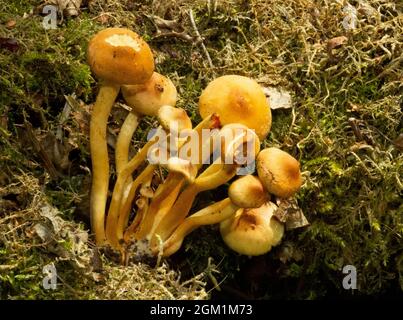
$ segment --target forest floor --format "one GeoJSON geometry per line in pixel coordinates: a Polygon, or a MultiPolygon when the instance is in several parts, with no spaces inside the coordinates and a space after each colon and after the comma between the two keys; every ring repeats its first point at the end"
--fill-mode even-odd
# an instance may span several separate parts
{"type": "MultiPolygon", "coordinates": [[[[85,0],[77,17],[58,16],[56,29],[44,29],[43,1],[1,0],[0,16],[0,299],[218,299],[233,298],[272,299],[302,299],[380,297],[402,295],[403,289],[403,140],[402,123],[403,63],[403,2],[387,0],[347,1],[277,0],[198,0],[135,1],[131,0],[85,0]],[[167,261],[138,261],[122,267],[110,253],[95,248],[89,226],[90,159],[88,137],[88,123],[98,87],[86,62],[86,50],[90,37],[101,29],[114,26],[126,27],[142,35],[154,52],[157,71],[171,78],[179,92],[178,107],[185,108],[194,123],[201,121],[197,111],[198,96],[209,82],[220,75],[237,74],[252,77],[262,86],[280,88],[291,95],[291,107],[272,110],[273,127],[263,146],[276,146],[290,153],[300,161],[305,182],[297,195],[298,204],[311,225],[286,232],[282,244],[264,256],[250,258],[238,255],[226,248],[215,226],[201,228],[187,237],[180,251],[167,261]],[[343,290],[343,268],[348,264],[357,269],[357,290],[343,290]],[[50,265],[56,268],[59,282],[56,290],[45,289],[43,268],[50,265]],[[202,38],[198,38],[191,16],[202,38]]],[[[118,130],[127,111],[120,96],[109,122],[108,142],[112,153],[118,130]]],[[[133,145],[138,148],[145,142],[148,129],[156,124],[153,118],[145,118],[134,136],[133,145]]],[[[213,193],[203,193],[195,208],[225,197],[225,187],[213,193]]],[[[112,171],[111,184],[116,179],[112,171]]]]}

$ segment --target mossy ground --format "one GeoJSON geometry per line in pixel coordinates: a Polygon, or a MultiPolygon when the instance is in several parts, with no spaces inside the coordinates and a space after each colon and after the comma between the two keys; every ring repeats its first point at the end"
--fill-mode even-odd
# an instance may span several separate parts
{"type": "MultiPolygon", "coordinates": [[[[127,27],[143,35],[155,53],[158,71],[170,77],[177,87],[180,95],[178,106],[186,109],[195,122],[199,121],[197,101],[202,89],[216,76],[233,73],[250,76],[265,86],[280,86],[292,93],[293,109],[273,110],[273,128],[264,145],[280,147],[301,161],[305,182],[298,196],[299,204],[311,223],[310,227],[288,231],[282,245],[265,256],[251,259],[234,254],[223,244],[216,227],[201,228],[186,239],[182,250],[169,261],[172,269],[180,270],[186,279],[205,271],[211,256],[219,273],[212,274],[221,285],[222,291],[213,290],[212,297],[310,299],[334,296],[340,297],[401,295],[403,288],[403,217],[402,194],[403,159],[401,141],[402,126],[403,4],[397,1],[368,0],[350,2],[357,10],[356,29],[346,30],[343,26],[347,2],[299,0],[209,1],[114,1],[89,0],[77,18],[64,18],[55,30],[43,30],[39,6],[41,1],[12,1],[2,2],[0,17],[0,38],[14,39],[16,43],[0,42],[0,220],[2,231],[0,239],[0,298],[205,298],[198,279],[181,287],[176,271],[154,269],[142,264],[125,269],[117,265],[110,257],[102,256],[105,280],[97,281],[73,263],[76,252],[68,245],[66,250],[73,253],[66,262],[44,244],[32,239],[29,230],[41,220],[36,201],[56,207],[66,222],[78,230],[87,228],[88,196],[90,162],[87,137],[89,107],[95,98],[97,86],[86,63],[86,48],[89,38],[100,29],[111,26],[127,27]],[[60,290],[53,292],[42,290],[42,267],[52,261],[56,263],[63,283],[60,290]],[[353,293],[342,288],[342,267],[354,264],[358,273],[358,289],[353,293]],[[189,35],[188,40],[183,37],[160,35],[153,16],[176,21],[173,31],[189,35]],[[196,24],[213,63],[211,68],[190,22],[188,9],[192,9],[196,24]],[[77,105],[64,121],[61,115],[67,96],[74,94],[77,105]],[[45,147],[58,145],[58,151],[43,156],[40,149],[32,147],[32,135],[45,147]],[[129,283],[151,284],[151,288],[133,288],[129,283]],[[345,35],[345,42],[336,46],[333,39],[345,35]],[[15,21],[15,26],[5,27],[9,21],[15,21]],[[51,164],[43,164],[47,156],[51,164]]],[[[115,107],[109,142],[112,147],[121,120],[126,111],[115,107]]],[[[216,192],[203,194],[194,206],[199,207],[225,196],[225,187],[216,192]]],[[[136,145],[144,142],[148,128],[155,123],[153,119],[144,119],[135,137],[136,145]]],[[[67,239],[57,237],[57,243],[67,239]]]]}

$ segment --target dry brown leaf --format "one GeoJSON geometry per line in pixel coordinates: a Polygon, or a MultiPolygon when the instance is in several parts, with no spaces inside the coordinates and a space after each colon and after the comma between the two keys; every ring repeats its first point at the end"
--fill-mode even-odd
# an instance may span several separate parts
{"type": "Polygon", "coordinates": [[[274,110],[277,109],[287,109],[292,108],[291,96],[289,92],[281,88],[269,87],[263,87],[263,90],[265,94],[270,107],[270,109],[274,110]]]}
{"type": "Polygon", "coordinates": [[[7,29],[11,29],[15,27],[16,25],[16,21],[14,20],[9,20],[9,21],[5,23],[7,24],[5,24],[7,29]]]}
{"type": "Polygon", "coordinates": [[[106,14],[100,14],[102,15],[98,16],[97,21],[101,23],[102,24],[107,24],[109,21],[109,16],[106,14]]]}
{"type": "Polygon", "coordinates": [[[344,36],[340,36],[338,37],[333,38],[329,40],[328,40],[327,44],[327,48],[329,52],[334,49],[341,46],[347,42],[348,40],[348,38],[344,36]]]}
{"type": "Polygon", "coordinates": [[[288,199],[277,199],[278,209],[274,212],[274,216],[282,222],[285,223],[286,229],[289,230],[304,227],[310,224],[309,223],[302,211],[298,205],[296,198],[290,198],[288,199]]]}

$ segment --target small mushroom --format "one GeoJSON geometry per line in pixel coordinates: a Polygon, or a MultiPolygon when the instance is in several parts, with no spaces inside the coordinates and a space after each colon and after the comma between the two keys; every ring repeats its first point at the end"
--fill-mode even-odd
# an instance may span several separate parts
{"type": "Polygon", "coordinates": [[[277,207],[275,204],[269,201],[257,208],[240,208],[234,215],[220,223],[220,232],[223,239],[229,248],[243,255],[253,256],[262,255],[270,251],[272,247],[278,245],[280,242],[284,232],[284,225],[275,218],[273,214],[277,207]]]}
{"type": "Polygon", "coordinates": [[[302,184],[302,180],[299,163],[296,159],[286,152],[274,147],[263,149],[259,154],[258,153],[256,164],[258,175],[268,192],[281,198],[286,198],[290,197],[298,191],[302,184]]]}
{"type": "MultiPolygon", "coordinates": [[[[207,207],[197,212],[186,218],[163,244],[163,256],[169,256],[176,252],[180,247],[184,239],[190,232],[203,225],[216,224],[231,218],[241,208],[257,208],[263,205],[268,199],[268,195],[259,179],[251,175],[247,175],[240,178],[233,182],[230,187],[228,193],[229,197],[221,201],[207,207]]],[[[156,251],[158,246],[154,244],[153,250],[156,251]]]]}
{"type": "Polygon", "coordinates": [[[177,91],[174,85],[170,79],[156,72],[154,72],[150,79],[145,83],[137,85],[126,85],[122,86],[122,94],[125,100],[135,113],[142,115],[153,116],[157,116],[160,107],[164,105],[175,106],[177,99],[177,91]]]}
{"type": "Polygon", "coordinates": [[[88,49],[88,62],[93,73],[102,81],[97,98],[93,108],[90,125],[90,144],[92,164],[91,216],[91,225],[95,233],[96,243],[100,245],[105,243],[105,210],[107,197],[109,177],[109,163],[106,139],[107,120],[114,102],[119,92],[121,84],[138,84],[147,81],[151,76],[154,70],[153,56],[149,47],[139,35],[127,29],[121,28],[109,28],[99,32],[91,39],[88,49]]]}
{"type": "MultiPolygon", "coordinates": [[[[144,115],[153,116],[157,116],[158,112],[161,107],[166,105],[174,107],[177,99],[177,91],[171,80],[164,76],[156,72],[154,72],[150,79],[145,82],[146,83],[135,85],[123,85],[121,89],[122,90],[122,94],[128,104],[132,109],[127,116],[122,126],[117,139],[115,150],[115,156],[116,170],[118,174],[129,161],[129,149],[132,137],[139,123],[139,117],[144,115]]],[[[130,189],[126,187],[126,193],[123,199],[125,200],[130,189]]],[[[130,176],[126,184],[129,186],[132,181],[130,176]]]]}
{"type": "Polygon", "coordinates": [[[260,140],[264,140],[271,128],[271,111],[263,90],[257,82],[247,77],[236,75],[227,75],[217,78],[209,83],[202,93],[199,100],[199,110],[200,114],[203,118],[212,113],[217,113],[220,117],[221,123],[224,125],[232,123],[240,123],[254,130],[260,140]]]}

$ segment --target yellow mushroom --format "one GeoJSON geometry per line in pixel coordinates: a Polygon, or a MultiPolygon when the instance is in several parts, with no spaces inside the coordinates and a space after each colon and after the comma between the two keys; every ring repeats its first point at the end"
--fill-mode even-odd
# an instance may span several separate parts
{"type": "Polygon", "coordinates": [[[161,220],[151,238],[151,247],[155,246],[159,238],[164,242],[176,228],[181,224],[188,214],[195,198],[197,194],[203,191],[214,189],[227,182],[235,176],[240,165],[237,161],[239,157],[239,153],[243,153],[245,150],[252,151],[252,160],[254,161],[254,155],[258,153],[260,148],[260,142],[258,138],[251,130],[244,126],[239,124],[230,124],[222,128],[218,137],[221,142],[220,150],[221,154],[219,158],[197,177],[193,184],[188,185],[181,193],[175,203],[169,211],[161,220]],[[248,150],[247,146],[253,146],[252,150],[248,150]],[[225,163],[228,159],[230,163],[225,163]]]}
{"type": "MultiPolygon", "coordinates": [[[[176,162],[175,165],[177,169],[170,171],[166,180],[164,183],[159,185],[151,202],[148,212],[140,226],[134,235],[137,240],[149,238],[153,233],[160,220],[162,219],[172,206],[177,198],[177,196],[185,183],[186,182],[193,182],[198,166],[189,161],[182,160],[178,158],[174,158],[176,162]],[[185,174],[191,170],[192,174],[185,174]],[[181,166],[183,171],[180,170],[181,166]]],[[[214,114],[209,116],[197,125],[193,130],[194,135],[189,135],[189,139],[183,143],[191,143],[190,139],[195,136],[200,137],[203,130],[208,129],[216,129],[220,124],[218,117],[214,114]]],[[[172,162],[173,158],[168,160],[172,164],[167,166],[169,170],[174,168],[172,162]]]]}
{"type": "Polygon", "coordinates": [[[271,127],[271,111],[264,93],[260,85],[255,81],[247,77],[236,75],[227,75],[217,78],[209,83],[202,93],[199,100],[199,112],[203,118],[212,113],[217,113],[220,117],[221,123],[224,125],[232,123],[240,123],[254,130],[258,137],[262,140],[266,137],[271,127]]]}
{"type": "Polygon", "coordinates": [[[277,148],[271,147],[273,148],[267,148],[263,150],[258,154],[256,164],[258,175],[268,192],[281,198],[287,198],[293,195],[302,185],[302,180],[299,162],[289,154],[277,148]]]}
{"type": "Polygon", "coordinates": [[[284,225],[275,218],[273,214],[277,207],[275,204],[269,201],[257,208],[240,208],[234,215],[220,223],[220,232],[223,239],[229,248],[243,255],[253,256],[262,255],[270,251],[272,247],[279,244],[284,233],[284,225]]]}
{"type": "Polygon", "coordinates": [[[116,165],[117,174],[119,173],[128,161],[129,150],[130,142],[138,124],[138,118],[144,115],[157,116],[158,111],[161,107],[166,105],[174,107],[177,99],[177,92],[175,87],[171,80],[164,76],[156,72],[154,72],[150,79],[148,79],[145,83],[137,85],[123,85],[121,89],[123,96],[127,103],[132,109],[126,118],[119,133],[115,149],[116,165]]]}
{"type": "Polygon", "coordinates": [[[151,76],[154,70],[153,56],[149,47],[139,35],[127,29],[121,28],[109,28],[99,32],[91,39],[88,49],[88,62],[93,73],[102,81],[97,98],[93,108],[90,125],[90,144],[92,164],[91,216],[91,222],[92,228],[95,233],[96,243],[100,246],[106,242],[105,230],[105,210],[107,197],[109,177],[109,163],[106,139],[106,131],[108,116],[122,84],[138,84],[147,81],[151,76]]]}
{"type": "MultiPolygon", "coordinates": [[[[238,179],[231,184],[228,193],[229,197],[221,201],[207,207],[191,215],[185,219],[165,242],[163,242],[163,256],[169,256],[176,252],[180,247],[185,237],[191,232],[200,226],[219,223],[231,218],[236,213],[239,208],[256,208],[262,206],[268,199],[268,195],[259,179],[251,175],[247,175],[238,179]]],[[[152,249],[155,253],[158,249],[158,245],[154,245],[152,249]]]]}

